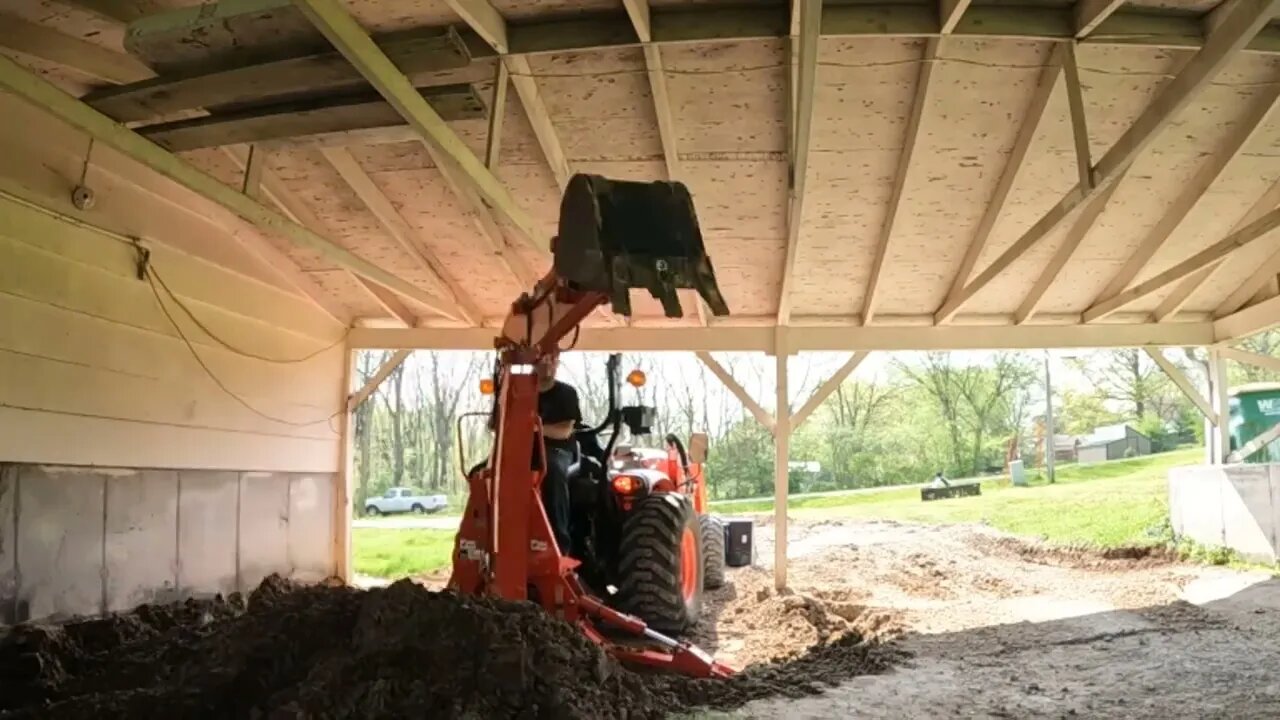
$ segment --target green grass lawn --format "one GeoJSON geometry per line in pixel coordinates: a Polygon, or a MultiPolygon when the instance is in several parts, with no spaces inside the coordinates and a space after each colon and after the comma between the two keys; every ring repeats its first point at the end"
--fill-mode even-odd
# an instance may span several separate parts
{"type": "Polygon", "coordinates": [[[353,541],[354,569],[357,574],[385,578],[395,578],[422,574],[441,569],[449,565],[454,542],[455,532],[449,530],[409,529],[353,528],[353,541]]]}
{"type": "MultiPolygon", "coordinates": [[[[1050,485],[1040,478],[1033,478],[1030,487],[1012,487],[1006,477],[983,481],[982,496],[922,502],[918,488],[904,488],[874,493],[800,498],[789,503],[789,513],[798,518],[839,517],[896,520],[937,524],[980,522],[1014,534],[1040,536],[1053,543],[1086,544],[1107,547],[1168,543],[1167,471],[1172,467],[1200,462],[1203,456],[1199,448],[1103,464],[1060,467],[1055,484],[1050,485]]],[[[376,577],[400,577],[436,571],[449,565],[455,531],[418,529],[354,528],[353,533],[355,572],[376,577]]],[[[772,501],[712,505],[714,510],[731,515],[771,512],[772,501]]]]}
{"type": "MultiPolygon", "coordinates": [[[[1203,451],[1195,449],[1102,464],[1064,467],[1057,472],[1057,483],[1050,485],[1040,478],[1033,479],[1030,487],[1012,487],[1006,477],[982,482],[983,496],[921,502],[918,487],[870,494],[801,498],[787,505],[794,517],[842,517],[897,520],[928,523],[983,522],[1006,532],[1041,537],[1056,543],[1082,543],[1103,546],[1141,545],[1167,542],[1167,472],[1172,467],[1200,462],[1203,451]]],[[[773,503],[766,502],[724,506],[722,511],[730,513],[771,512],[773,503]]]]}

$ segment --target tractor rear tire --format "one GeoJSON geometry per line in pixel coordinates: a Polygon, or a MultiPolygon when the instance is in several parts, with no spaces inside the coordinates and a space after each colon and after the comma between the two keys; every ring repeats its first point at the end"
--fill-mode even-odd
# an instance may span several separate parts
{"type": "Polygon", "coordinates": [[[702,609],[703,565],[701,535],[697,516],[687,496],[672,493],[650,496],[640,501],[624,523],[620,545],[621,557],[619,562],[617,604],[621,611],[635,615],[656,631],[668,634],[680,634],[697,623],[702,609]]]}
{"type": "Polygon", "coordinates": [[[702,515],[699,519],[700,524],[704,574],[704,589],[717,589],[723,586],[725,581],[725,532],[723,523],[718,519],[709,515],[702,515]]]}

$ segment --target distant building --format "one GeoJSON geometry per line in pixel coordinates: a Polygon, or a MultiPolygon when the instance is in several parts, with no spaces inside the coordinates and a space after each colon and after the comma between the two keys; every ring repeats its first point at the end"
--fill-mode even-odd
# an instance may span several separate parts
{"type": "Polygon", "coordinates": [[[1152,453],[1151,439],[1124,423],[1095,428],[1091,434],[1079,439],[1077,458],[1079,463],[1092,463],[1148,455],[1152,453]]]}
{"type": "Polygon", "coordinates": [[[1081,441],[1078,437],[1070,435],[1054,435],[1054,456],[1056,461],[1065,462],[1075,462],[1078,458],[1078,452],[1081,445],[1081,441]]]}

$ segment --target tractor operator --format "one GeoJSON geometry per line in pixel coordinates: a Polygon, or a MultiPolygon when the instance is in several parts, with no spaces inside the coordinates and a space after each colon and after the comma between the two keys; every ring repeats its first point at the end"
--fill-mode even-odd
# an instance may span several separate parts
{"type": "Polygon", "coordinates": [[[573,554],[570,520],[569,470],[577,455],[575,428],[582,420],[577,391],[573,386],[556,379],[559,362],[558,353],[544,355],[537,365],[539,388],[538,412],[541,420],[546,451],[547,466],[541,489],[543,503],[561,553],[568,556],[573,554]]]}

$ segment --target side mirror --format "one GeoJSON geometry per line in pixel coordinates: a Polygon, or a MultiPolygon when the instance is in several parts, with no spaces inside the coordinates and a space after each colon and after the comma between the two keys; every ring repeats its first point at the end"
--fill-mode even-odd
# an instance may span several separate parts
{"type": "Polygon", "coordinates": [[[699,464],[703,464],[707,461],[708,447],[708,437],[706,433],[693,433],[690,437],[688,452],[690,462],[699,464]]]}

